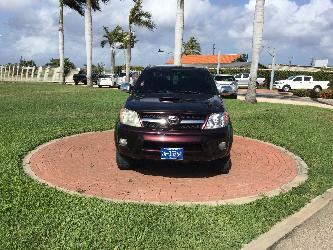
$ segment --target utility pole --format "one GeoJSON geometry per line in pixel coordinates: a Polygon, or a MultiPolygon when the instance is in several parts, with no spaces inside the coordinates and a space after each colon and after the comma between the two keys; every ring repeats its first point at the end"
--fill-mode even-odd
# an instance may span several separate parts
{"type": "Polygon", "coordinates": [[[211,54],[215,55],[215,46],[216,44],[214,42],[212,51],[213,53],[211,54]]]}
{"type": "Polygon", "coordinates": [[[220,74],[220,56],[221,52],[219,49],[218,54],[218,61],[217,70],[217,74],[220,74]]]}
{"type": "Polygon", "coordinates": [[[276,50],[274,47],[272,55],[272,66],[271,77],[270,86],[270,90],[274,89],[273,88],[274,81],[275,67],[275,60],[276,54],[276,50]]]}
{"type": "Polygon", "coordinates": [[[273,48],[273,51],[270,51],[266,48],[271,48],[269,47],[262,46],[266,51],[272,58],[272,66],[271,75],[270,86],[270,90],[274,89],[273,88],[274,79],[275,71],[275,62],[276,54],[276,50],[277,49],[273,48]]]}

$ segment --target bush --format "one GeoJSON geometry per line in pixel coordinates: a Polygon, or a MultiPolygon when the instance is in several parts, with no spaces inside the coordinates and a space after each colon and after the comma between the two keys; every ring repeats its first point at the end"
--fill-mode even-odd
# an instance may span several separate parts
{"type": "MultiPolygon", "coordinates": [[[[73,62],[71,62],[69,58],[65,58],[64,61],[64,71],[65,75],[68,75],[70,73],[71,69],[75,69],[75,66],[73,62]]],[[[58,58],[51,58],[49,62],[44,65],[46,66],[55,67],[55,68],[60,66],[60,59],[58,58]]]]}
{"type": "Polygon", "coordinates": [[[333,89],[333,82],[331,80],[329,84],[328,83],[329,89],[333,89]]]}
{"type": "Polygon", "coordinates": [[[321,91],[320,93],[320,97],[324,99],[333,99],[333,89],[329,89],[327,90],[321,91]]]}
{"type": "Polygon", "coordinates": [[[293,95],[301,97],[309,97],[309,91],[304,89],[300,89],[298,90],[292,90],[290,91],[294,94],[293,95]]]}
{"type": "Polygon", "coordinates": [[[332,89],[324,90],[319,93],[316,92],[312,90],[299,89],[301,90],[292,90],[290,91],[294,94],[293,95],[301,97],[319,98],[328,99],[333,99],[333,91],[332,89]]]}
{"type": "Polygon", "coordinates": [[[301,97],[320,98],[318,97],[320,97],[320,93],[314,91],[312,90],[301,89],[297,90],[292,90],[290,91],[294,94],[293,95],[301,97]]]}

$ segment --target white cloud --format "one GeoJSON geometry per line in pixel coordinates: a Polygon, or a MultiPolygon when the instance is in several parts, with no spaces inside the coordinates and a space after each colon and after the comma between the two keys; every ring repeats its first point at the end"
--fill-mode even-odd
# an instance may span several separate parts
{"type": "Polygon", "coordinates": [[[0,10],[12,10],[25,7],[30,6],[37,2],[37,0],[1,0],[0,3],[0,10]]]}
{"type": "Polygon", "coordinates": [[[57,48],[50,37],[40,36],[33,36],[27,37],[23,36],[14,44],[14,48],[16,48],[17,52],[22,54],[21,55],[28,58],[33,58],[46,54],[51,54],[56,53],[57,49],[57,48]]]}

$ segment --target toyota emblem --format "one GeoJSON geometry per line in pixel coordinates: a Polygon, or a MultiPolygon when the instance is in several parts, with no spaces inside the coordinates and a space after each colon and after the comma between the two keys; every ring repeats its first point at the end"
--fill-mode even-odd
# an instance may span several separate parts
{"type": "Polygon", "coordinates": [[[168,119],[168,123],[171,125],[176,125],[180,123],[180,119],[176,116],[169,116],[168,119]]]}

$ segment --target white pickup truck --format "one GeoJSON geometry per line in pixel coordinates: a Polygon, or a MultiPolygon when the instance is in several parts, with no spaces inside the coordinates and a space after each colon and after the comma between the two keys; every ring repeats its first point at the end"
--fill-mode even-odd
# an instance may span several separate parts
{"type": "MultiPolygon", "coordinates": [[[[250,74],[246,73],[239,73],[241,74],[237,74],[234,76],[237,81],[239,87],[247,87],[250,81],[250,74]]],[[[265,80],[267,80],[264,78],[257,78],[257,86],[261,86],[265,84],[265,80]]]]}
{"type": "Polygon", "coordinates": [[[275,81],[275,82],[272,87],[281,91],[287,92],[293,89],[303,89],[314,90],[315,92],[319,92],[324,89],[328,88],[329,81],[314,81],[312,76],[299,75],[297,76],[292,76],[285,80],[275,81]]]}

